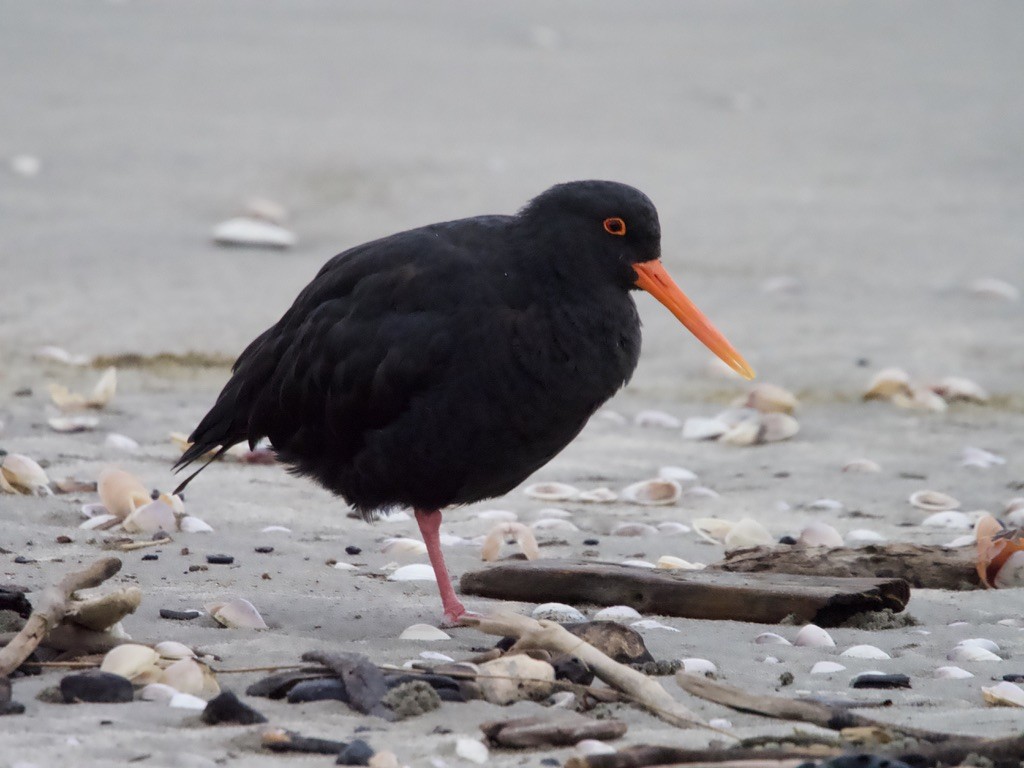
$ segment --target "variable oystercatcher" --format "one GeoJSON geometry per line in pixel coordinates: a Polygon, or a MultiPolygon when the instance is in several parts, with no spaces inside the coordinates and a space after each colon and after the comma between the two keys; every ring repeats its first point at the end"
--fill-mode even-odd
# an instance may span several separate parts
{"type": "Polygon", "coordinates": [[[340,496],[365,517],[394,506],[413,507],[437,580],[446,618],[453,623],[466,612],[452,588],[439,543],[440,509],[506,494],[560,452],[581,430],[591,415],[631,378],[640,354],[640,320],[630,291],[640,288],[652,294],[721,359],[748,379],[753,370],[673,282],[660,262],[660,224],[654,204],[636,188],[610,181],[579,181],[552,186],[512,216],[483,216],[429,225],[354,247],[328,261],[277,323],[254,340],[239,357],[217,401],[189,438],[192,443],[175,467],[180,469],[215,449],[214,459],[242,440],[252,445],[267,436],[279,460],[340,496]]]}

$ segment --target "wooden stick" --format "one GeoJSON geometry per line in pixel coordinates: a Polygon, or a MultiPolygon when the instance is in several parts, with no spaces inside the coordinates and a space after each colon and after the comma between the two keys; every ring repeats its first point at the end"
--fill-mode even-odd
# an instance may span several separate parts
{"type": "Polygon", "coordinates": [[[557,623],[545,620],[539,621],[518,614],[500,612],[482,617],[465,617],[461,622],[488,634],[518,638],[510,652],[532,649],[541,649],[575,656],[590,667],[597,677],[661,719],[678,727],[707,726],[697,715],[675,700],[654,680],[633,669],[614,661],[596,648],[570,633],[557,623]]]}
{"type": "Polygon", "coordinates": [[[689,768],[706,765],[712,765],[722,768],[733,766],[751,768],[755,766],[790,767],[807,761],[842,754],[841,749],[824,747],[787,749],[733,749],[712,748],[694,749],[649,745],[638,745],[611,753],[569,758],[565,764],[565,768],[644,768],[648,766],[658,766],[662,768],[685,765],[689,768]]]}
{"type": "Polygon", "coordinates": [[[7,676],[21,665],[47,635],[59,625],[70,607],[70,598],[75,591],[98,586],[118,572],[122,564],[118,558],[104,558],[94,562],[85,569],[67,574],[56,584],[45,589],[39,602],[23,628],[0,652],[0,677],[7,676]]]}

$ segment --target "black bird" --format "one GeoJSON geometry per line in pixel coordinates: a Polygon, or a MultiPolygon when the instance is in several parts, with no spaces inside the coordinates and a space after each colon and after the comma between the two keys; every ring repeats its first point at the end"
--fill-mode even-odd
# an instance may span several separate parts
{"type": "Polygon", "coordinates": [[[429,225],[357,246],[330,259],[277,323],[254,340],[239,357],[217,401],[189,438],[192,443],[175,466],[178,470],[217,448],[216,458],[234,444],[268,438],[280,461],[340,496],[368,519],[377,511],[397,506],[413,507],[438,583],[446,619],[453,622],[466,612],[451,584],[439,543],[440,509],[506,494],[560,452],[581,430],[592,414],[631,378],[641,349],[640,320],[630,291],[640,288],[650,292],[719,357],[748,379],[755,375],[741,356],[677,287],[660,263],[660,225],[654,204],[636,188],[610,181],[577,181],[550,187],[513,216],[483,216],[429,225]]]}

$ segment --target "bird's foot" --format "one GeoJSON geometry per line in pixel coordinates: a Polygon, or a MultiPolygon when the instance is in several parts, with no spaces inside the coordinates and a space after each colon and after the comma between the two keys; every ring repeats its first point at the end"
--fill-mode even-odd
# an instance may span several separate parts
{"type": "Polygon", "coordinates": [[[453,628],[463,626],[462,622],[463,618],[480,617],[481,614],[471,611],[466,610],[459,601],[456,605],[445,606],[443,619],[439,626],[440,628],[445,629],[453,628]]]}

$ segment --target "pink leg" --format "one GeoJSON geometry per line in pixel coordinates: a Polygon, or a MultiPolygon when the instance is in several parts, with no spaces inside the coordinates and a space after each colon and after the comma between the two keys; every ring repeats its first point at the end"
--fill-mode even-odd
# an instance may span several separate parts
{"type": "Polygon", "coordinates": [[[442,602],[445,619],[450,622],[455,623],[467,612],[458,598],[452,585],[442,552],[439,539],[439,531],[441,520],[441,513],[436,510],[424,510],[416,509],[415,516],[423,539],[426,545],[429,558],[435,574],[442,602]]]}

